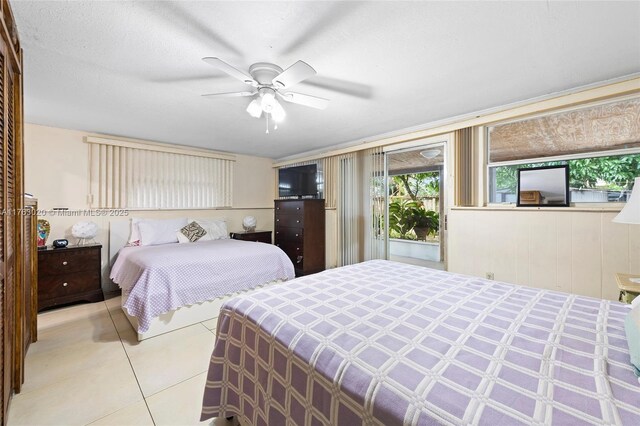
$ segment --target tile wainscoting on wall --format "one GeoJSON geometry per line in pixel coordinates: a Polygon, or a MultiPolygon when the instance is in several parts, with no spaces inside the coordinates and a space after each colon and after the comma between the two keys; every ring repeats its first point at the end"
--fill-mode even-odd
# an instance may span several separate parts
{"type": "Polygon", "coordinates": [[[448,267],[449,271],[483,277],[488,273],[494,273],[495,280],[535,287],[556,290],[605,299],[618,300],[618,291],[614,276],[615,272],[640,274],[640,226],[616,224],[611,222],[618,212],[567,210],[557,211],[477,208],[473,209],[454,209],[450,211],[448,233],[449,250],[448,267]]]}

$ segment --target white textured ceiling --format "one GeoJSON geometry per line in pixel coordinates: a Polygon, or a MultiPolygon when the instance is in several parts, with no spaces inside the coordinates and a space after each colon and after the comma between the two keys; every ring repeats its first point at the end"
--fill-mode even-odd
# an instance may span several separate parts
{"type": "Polygon", "coordinates": [[[626,75],[640,71],[640,2],[333,2],[12,2],[24,50],[26,122],[188,145],[276,158],[349,142],[375,135],[626,75]],[[287,120],[266,136],[264,120],[251,118],[245,111],[249,98],[204,99],[202,93],[245,90],[249,87],[200,61],[204,56],[216,56],[246,71],[253,62],[270,61],[285,68],[301,58],[317,69],[318,75],[294,90],[331,99],[329,107],[323,111],[286,103],[287,120]],[[328,87],[345,89],[345,93],[335,92],[328,87]]]}

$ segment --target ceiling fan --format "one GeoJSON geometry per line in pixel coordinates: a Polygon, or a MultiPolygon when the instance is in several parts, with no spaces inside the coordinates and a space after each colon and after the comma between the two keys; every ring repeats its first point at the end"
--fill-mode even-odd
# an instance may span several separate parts
{"type": "Polygon", "coordinates": [[[329,100],[315,96],[287,91],[294,85],[316,74],[315,70],[308,64],[300,60],[285,70],[274,64],[263,62],[256,63],[250,66],[248,74],[215,57],[204,57],[203,61],[254,88],[248,91],[206,94],[202,96],[214,98],[219,97],[254,97],[246,110],[252,117],[261,118],[263,111],[267,120],[267,134],[269,115],[276,123],[285,119],[286,113],[282,105],[278,102],[278,98],[288,102],[318,109],[326,109],[329,100]]]}

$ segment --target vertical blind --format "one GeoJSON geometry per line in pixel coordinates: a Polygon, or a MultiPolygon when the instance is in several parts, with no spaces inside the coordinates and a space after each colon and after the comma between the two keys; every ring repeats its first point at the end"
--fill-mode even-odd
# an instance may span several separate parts
{"type": "Polygon", "coordinates": [[[476,145],[473,128],[465,128],[455,131],[455,147],[456,151],[455,170],[455,198],[457,206],[474,206],[476,202],[476,194],[474,182],[476,174],[476,159],[477,154],[476,145]]]}
{"type": "Polygon", "coordinates": [[[385,200],[384,155],[382,147],[370,149],[337,156],[327,157],[317,160],[294,163],[283,167],[292,167],[318,163],[318,171],[322,185],[326,208],[335,208],[337,216],[337,265],[342,266],[372,259],[386,258],[386,233],[384,229],[385,200]]]}
{"type": "Polygon", "coordinates": [[[382,259],[386,258],[386,233],[384,225],[384,220],[386,208],[385,193],[385,171],[384,154],[382,146],[364,151],[363,177],[364,203],[363,213],[364,217],[364,260],[378,259],[382,259]]]}
{"type": "Polygon", "coordinates": [[[384,227],[385,198],[384,165],[384,157],[382,146],[339,156],[337,160],[338,164],[338,262],[340,267],[366,260],[386,258],[386,233],[384,227]]]}
{"type": "Polygon", "coordinates": [[[87,140],[90,147],[90,190],[89,199],[91,207],[102,208],[161,209],[188,209],[226,207],[232,206],[233,160],[215,157],[196,151],[184,155],[177,150],[146,149],[142,144],[138,146],[131,144],[114,144],[105,139],[96,138],[87,140]]]}
{"type": "Polygon", "coordinates": [[[360,230],[360,216],[362,201],[360,186],[361,180],[358,172],[359,166],[358,153],[349,153],[337,157],[338,167],[338,183],[339,193],[337,202],[338,224],[338,266],[342,266],[360,262],[361,257],[360,230]]]}

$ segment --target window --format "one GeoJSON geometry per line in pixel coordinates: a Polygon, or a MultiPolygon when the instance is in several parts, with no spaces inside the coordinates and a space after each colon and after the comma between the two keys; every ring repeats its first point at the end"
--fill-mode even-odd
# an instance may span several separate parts
{"type": "Polygon", "coordinates": [[[488,153],[489,203],[516,203],[517,169],[568,164],[570,173],[570,201],[574,203],[593,203],[626,202],[633,185],[634,178],[640,175],[640,98],[635,97],[601,103],[493,126],[487,129],[488,153]]]}
{"type": "Polygon", "coordinates": [[[517,169],[522,168],[530,168],[544,166],[568,164],[570,176],[570,201],[574,203],[593,203],[626,202],[633,186],[634,178],[640,175],[640,153],[624,155],[591,157],[586,158],[530,163],[526,163],[489,167],[490,196],[488,200],[492,203],[515,203],[517,191],[517,169]]]}
{"type": "Polygon", "coordinates": [[[232,203],[232,184],[234,157],[209,151],[192,149],[158,144],[150,144],[107,139],[95,137],[88,137],[90,161],[89,204],[95,208],[164,209],[188,209],[230,207],[232,203]]]}

